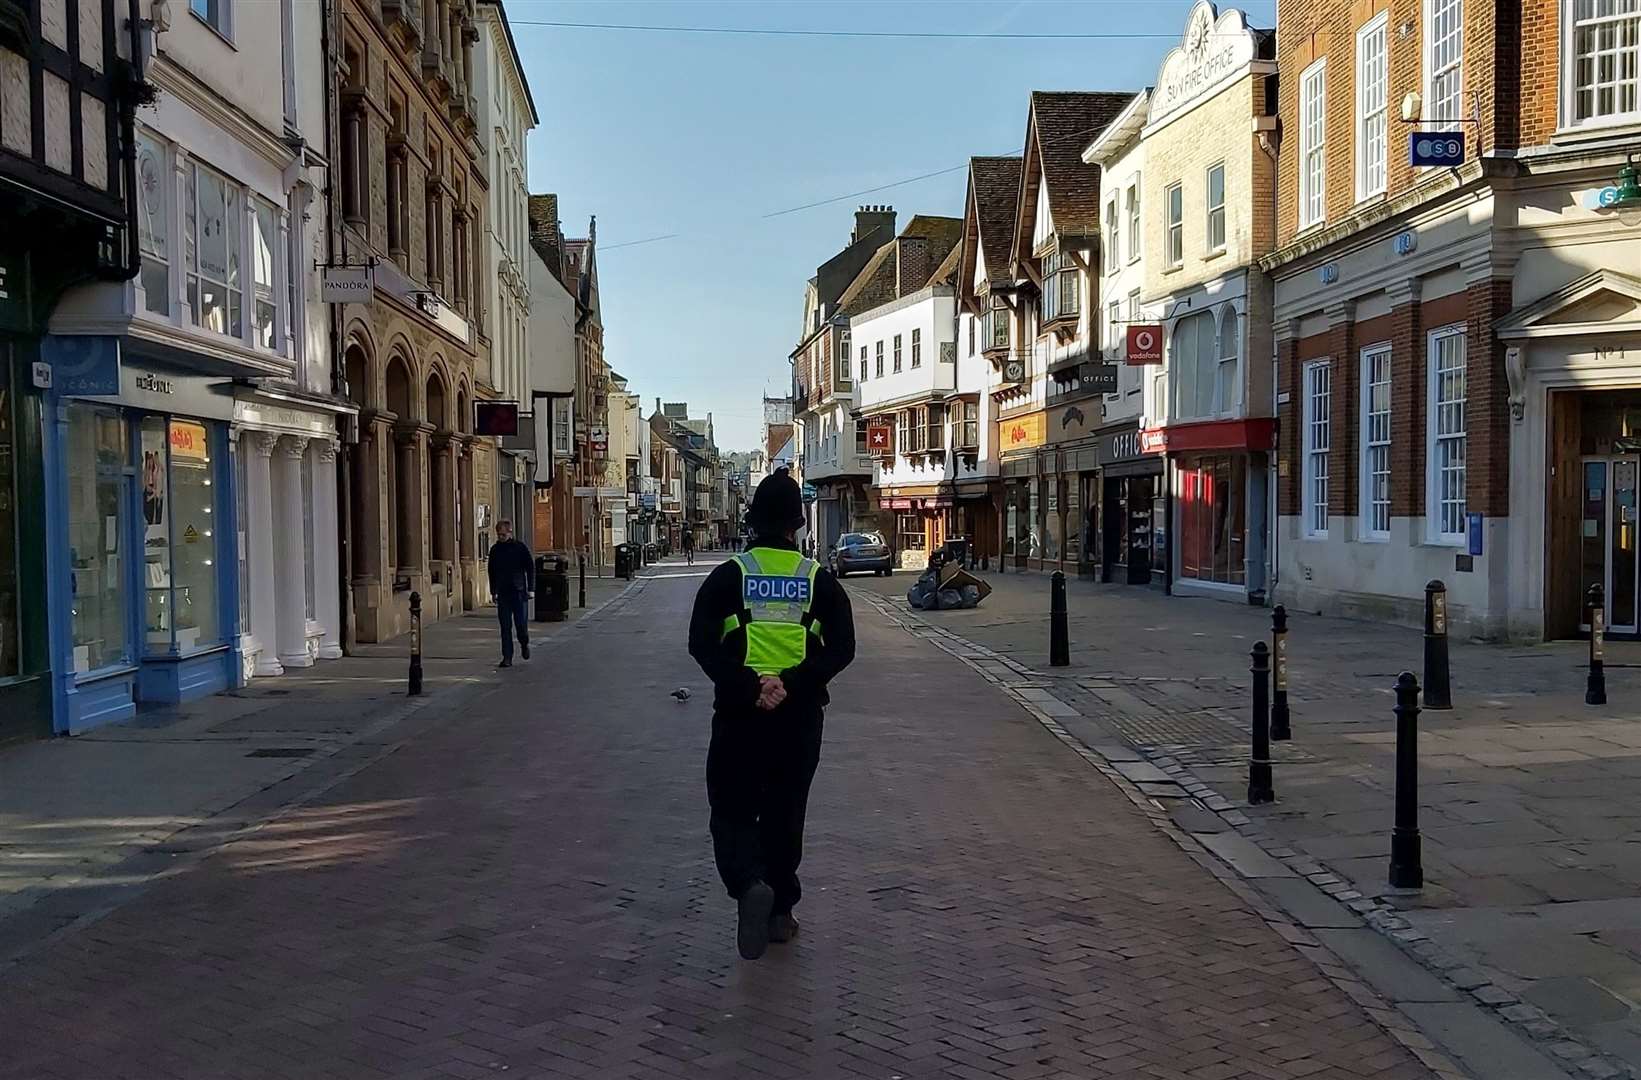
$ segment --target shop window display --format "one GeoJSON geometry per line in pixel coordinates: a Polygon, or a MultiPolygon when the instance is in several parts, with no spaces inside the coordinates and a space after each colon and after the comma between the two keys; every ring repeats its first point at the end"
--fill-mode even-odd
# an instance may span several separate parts
{"type": "Polygon", "coordinates": [[[74,671],[84,673],[129,662],[124,555],[128,521],[123,497],[128,449],[126,422],[116,410],[76,403],[69,407],[65,458],[68,478],[70,568],[72,596],[71,617],[74,671]]]}
{"type": "Polygon", "coordinates": [[[217,587],[215,506],[210,439],[206,427],[198,422],[149,416],[142,419],[140,433],[141,473],[144,538],[145,639],[149,653],[188,653],[217,644],[220,637],[217,587]]]}

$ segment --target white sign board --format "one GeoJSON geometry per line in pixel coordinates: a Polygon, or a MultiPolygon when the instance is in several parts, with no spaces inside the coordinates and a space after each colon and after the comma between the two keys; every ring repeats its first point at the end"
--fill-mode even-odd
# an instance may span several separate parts
{"type": "Polygon", "coordinates": [[[1190,108],[1242,73],[1256,59],[1256,38],[1247,27],[1241,12],[1233,9],[1218,18],[1213,4],[1207,0],[1200,0],[1191,12],[1181,44],[1170,51],[1160,67],[1148,114],[1148,125],[1155,125],[1190,108]]]}
{"type": "Polygon", "coordinates": [[[321,288],[321,298],[324,303],[363,303],[372,301],[374,293],[373,273],[371,267],[326,267],[322,269],[321,288]]]}

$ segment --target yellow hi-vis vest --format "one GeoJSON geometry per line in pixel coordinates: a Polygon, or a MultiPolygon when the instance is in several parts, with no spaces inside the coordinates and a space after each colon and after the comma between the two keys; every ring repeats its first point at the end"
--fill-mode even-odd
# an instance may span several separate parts
{"type": "Polygon", "coordinates": [[[761,547],[737,555],[734,561],[741,570],[743,610],[725,620],[722,637],[744,627],[746,643],[745,665],[760,675],[776,675],[798,665],[805,659],[810,634],[821,640],[821,627],[811,611],[819,564],[796,551],[761,547]]]}

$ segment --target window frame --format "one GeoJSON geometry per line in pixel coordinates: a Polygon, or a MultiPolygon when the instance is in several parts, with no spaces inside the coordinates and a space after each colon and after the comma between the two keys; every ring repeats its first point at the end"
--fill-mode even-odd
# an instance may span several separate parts
{"type": "Polygon", "coordinates": [[[1139,181],[1137,177],[1126,189],[1125,200],[1127,205],[1129,238],[1128,239],[1128,261],[1130,265],[1138,261],[1141,256],[1142,235],[1141,198],[1139,181]]]}
{"type": "Polygon", "coordinates": [[[1165,187],[1165,233],[1166,237],[1165,264],[1168,269],[1176,269],[1183,265],[1184,200],[1182,182],[1177,181],[1165,187]],[[1176,200],[1178,204],[1178,217],[1174,218],[1176,200]]]}
{"type": "Polygon", "coordinates": [[[234,14],[232,7],[232,0],[188,0],[188,9],[193,17],[217,34],[228,44],[233,45],[234,14]],[[219,18],[214,20],[208,15],[208,10],[213,4],[217,6],[219,18]]]}
{"type": "Polygon", "coordinates": [[[837,356],[835,360],[835,381],[840,387],[852,383],[852,370],[850,362],[852,358],[852,343],[850,330],[844,329],[839,332],[837,356]]]}
{"type": "Polygon", "coordinates": [[[1423,0],[1421,7],[1421,82],[1423,109],[1421,129],[1435,131],[1459,131],[1465,117],[1464,61],[1465,27],[1464,0],[1423,0]],[[1457,60],[1439,73],[1433,68],[1437,42],[1432,31],[1437,5],[1452,4],[1456,10],[1457,60]],[[1438,78],[1450,71],[1457,73],[1456,99],[1459,112],[1454,118],[1428,119],[1435,110],[1436,101],[1434,87],[1438,78]]]}
{"type": "Polygon", "coordinates": [[[859,351],[859,377],[857,381],[861,383],[868,381],[868,368],[869,364],[868,355],[868,345],[862,344],[859,351]]]}
{"type": "Polygon", "coordinates": [[[1359,455],[1359,538],[1366,542],[1389,542],[1393,503],[1390,494],[1392,428],[1394,403],[1393,394],[1394,377],[1392,344],[1386,340],[1367,345],[1360,350],[1359,455]],[[1376,527],[1375,514],[1381,503],[1375,497],[1375,479],[1380,475],[1385,476],[1386,496],[1382,503],[1384,511],[1384,529],[1376,527]],[[1373,408],[1373,389],[1382,385],[1384,389],[1384,410],[1373,408]],[[1374,437],[1374,417],[1383,413],[1383,438],[1374,437]],[[1375,363],[1383,359],[1385,379],[1378,381],[1373,378],[1375,363]],[[1382,451],[1383,469],[1375,468],[1375,451],[1382,451]]]}
{"type": "Polygon", "coordinates": [[[1107,247],[1105,265],[1107,272],[1114,272],[1121,264],[1120,224],[1117,213],[1119,205],[1117,196],[1114,192],[1106,205],[1106,212],[1108,223],[1106,231],[1107,235],[1107,247]]]}
{"type": "Polygon", "coordinates": [[[1388,190],[1389,76],[1388,9],[1368,21],[1356,32],[1355,53],[1354,132],[1355,136],[1355,198],[1358,203],[1383,194],[1388,190]],[[1379,40],[1378,68],[1379,72],[1379,100],[1376,114],[1369,114],[1366,98],[1368,90],[1367,64],[1369,57],[1363,47],[1376,36],[1379,40]],[[1376,118],[1377,122],[1378,157],[1376,174],[1370,176],[1370,149],[1374,136],[1368,128],[1376,118]]]}
{"type": "Polygon", "coordinates": [[[1467,543],[1466,516],[1467,512],[1468,444],[1468,331],[1466,323],[1455,323],[1431,329],[1426,336],[1425,510],[1427,543],[1438,546],[1462,546],[1467,543]],[[1442,343],[1455,339],[1460,342],[1456,371],[1462,380],[1463,391],[1457,400],[1463,422],[1458,433],[1441,434],[1438,430],[1441,420],[1439,349],[1442,343]],[[1438,446],[1445,441],[1456,441],[1461,448],[1460,495],[1456,530],[1441,529],[1443,501],[1440,485],[1442,469],[1438,461],[1438,446]]]}
{"type": "Polygon", "coordinates": [[[1299,82],[1298,225],[1301,230],[1312,228],[1325,222],[1327,217],[1326,204],[1327,170],[1326,166],[1327,126],[1326,122],[1327,96],[1326,76],[1327,58],[1323,57],[1310,64],[1301,74],[1299,82]],[[1313,87],[1317,95],[1313,105],[1307,102],[1307,96],[1313,87]],[[1313,178],[1310,166],[1313,157],[1318,165],[1313,178]],[[1309,121],[1314,110],[1314,125],[1309,121]]]}
{"type": "Polygon", "coordinates": [[[893,373],[901,373],[903,369],[903,347],[902,345],[903,335],[898,333],[893,336],[893,373]]]}
{"type": "Polygon", "coordinates": [[[1205,171],[1204,203],[1205,207],[1205,242],[1207,252],[1211,255],[1226,252],[1228,244],[1225,162],[1221,160],[1209,166],[1205,171]],[[1219,175],[1219,202],[1217,206],[1213,203],[1213,178],[1216,171],[1219,175]],[[1219,236],[1216,243],[1214,235],[1215,217],[1216,213],[1218,217],[1219,236]]]}
{"type": "Polygon", "coordinates": [[[1302,400],[1301,433],[1302,441],[1301,534],[1308,539],[1327,539],[1329,530],[1329,502],[1331,476],[1330,461],[1331,451],[1332,361],[1330,357],[1306,362],[1302,368],[1301,394],[1302,400]],[[1318,373],[1326,373],[1326,387],[1317,385],[1318,373]],[[1326,401],[1320,415],[1316,415],[1319,396],[1326,401]],[[1318,446],[1319,433],[1324,441],[1318,446]]]}
{"type": "Polygon", "coordinates": [[[880,339],[876,342],[875,353],[875,364],[874,377],[880,379],[884,377],[884,341],[880,339]]]}
{"type": "Polygon", "coordinates": [[[183,298],[188,305],[190,325],[200,331],[247,344],[246,281],[249,275],[246,256],[249,190],[226,174],[190,157],[185,181],[188,204],[178,228],[184,254],[192,247],[192,256],[182,268],[183,298]],[[222,185],[224,196],[223,218],[225,263],[223,276],[219,279],[209,276],[204,268],[200,201],[202,176],[210,177],[222,185]],[[203,321],[201,306],[206,284],[220,287],[224,291],[223,310],[226,329],[217,331],[203,321]],[[238,295],[239,328],[233,332],[233,298],[238,295]],[[237,273],[239,284],[236,289],[229,282],[237,273]],[[195,230],[190,246],[189,229],[195,230]]]}
{"type": "Polygon", "coordinates": [[[921,327],[914,327],[911,331],[911,342],[910,367],[915,370],[921,367],[921,327]]]}
{"type": "MultiPolygon", "coordinates": [[[[1641,57],[1638,57],[1635,94],[1636,107],[1629,111],[1579,118],[1577,99],[1579,92],[1577,78],[1578,54],[1575,50],[1578,31],[1576,11],[1578,0],[1559,0],[1559,23],[1558,58],[1560,69],[1560,99],[1558,107],[1558,123],[1561,131],[1581,131],[1641,123],[1641,57]]],[[[1641,20],[1641,10],[1626,16],[1597,16],[1591,21],[1619,23],[1626,17],[1641,20]]],[[[1622,82],[1613,82],[1615,96],[1622,88],[1622,82]]],[[[1597,92],[1594,88],[1597,84],[1592,84],[1592,95],[1597,92]]]]}
{"type": "MultiPolygon", "coordinates": [[[[144,154],[144,144],[151,148],[158,163],[158,178],[154,202],[164,235],[156,236],[149,221],[149,199],[139,192],[136,196],[139,224],[137,241],[143,267],[136,280],[143,286],[144,300],[139,313],[169,322],[176,318],[179,299],[175,271],[179,271],[177,239],[180,235],[180,224],[176,220],[177,195],[173,185],[176,178],[175,152],[172,144],[150,128],[138,124],[135,134],[136,153],[140,162],[144,154]],[[154,269],[163,269],[164,292],[156,299],[148,288],[146,280],[154,269]],[[156,246],[165,248],[163,254],[149,251],[156,246]]],[[[138,188],[144,187],[139,167],[138,188]]]]}

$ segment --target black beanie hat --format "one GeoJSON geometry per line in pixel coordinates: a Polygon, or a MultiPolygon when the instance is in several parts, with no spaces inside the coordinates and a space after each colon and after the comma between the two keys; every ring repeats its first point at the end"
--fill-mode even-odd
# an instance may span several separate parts
{"type": "Polygon", "coordinates": [[[755,532],[765,535],[783,535],[787,531],[800,527],[805,523],[801,492],[798,484],[783,470],[768,477],[759,484],[754,494],[747,516],[749,524],[755,532]]]}

